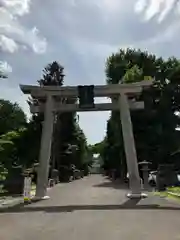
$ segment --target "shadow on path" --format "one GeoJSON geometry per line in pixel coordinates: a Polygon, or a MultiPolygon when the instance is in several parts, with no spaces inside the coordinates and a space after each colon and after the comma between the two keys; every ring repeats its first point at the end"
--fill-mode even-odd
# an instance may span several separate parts
{"type": "Polygon", "coordinates": [[[121,182],[122,181],[116,180],[111,180],[107,179],[110,181],[106,181],[102,183],[92,186],[95,187],[100,187],[104,188],[106,187],[118,189],[123,189],[127,190],[129,187],[127,186],[129,185],[121,182]]]}
{"type": "Polygon", "coordinates": [[[63,212],[69,212],[87,210],[135,210],[180,210],[180,207],[162,206],[155,204],[141,205],[143,204],[137,205],[140,200],[141,199],[128,199],[127,201],[122,204],[110,205],[77,205],[57,206],[36,206],[30,205],[32,206],[17,207],[6,209],[2,209],[1,208],[0,213],[12,213],[31,212],[36,212],[43,211],[48,213],[63,212]]]}

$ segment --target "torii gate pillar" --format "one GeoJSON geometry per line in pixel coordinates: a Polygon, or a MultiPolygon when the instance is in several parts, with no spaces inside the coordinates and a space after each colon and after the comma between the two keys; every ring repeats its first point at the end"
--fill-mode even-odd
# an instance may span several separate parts
{"type": "Polygon", "coordinates": [[[49,197],[47,195],[48,175],[49,173],[49,165],[51,150],[51,144],[53,129],[53,113],[52,109],[53,105],[53,100],[52,96],[47,96],[47,98],[45,106],[44,119],[42,131],[41,142],[40,152],[39,161],[38,174],[37,183],[36,194],[35,199],[48,199],[49,197]]]}
{"type": "Polygon", "coordinates": [[[141,192],[141,187],[140,178],[139,174],[137,157],[135,144],[133,132],[133,128],[131,120],[130,111],[129,106],[128,99],[125,93],[121,92],[119,99],[120,112],[120,116],[122,127],[122,129],[124,144],[126,159],[127,166],[129,175],[129,180],[130,188],[131,192],[127,194],[127,197],[132,198],[136,198],[147,197],[147,195],[146,194],[141,192]]]}

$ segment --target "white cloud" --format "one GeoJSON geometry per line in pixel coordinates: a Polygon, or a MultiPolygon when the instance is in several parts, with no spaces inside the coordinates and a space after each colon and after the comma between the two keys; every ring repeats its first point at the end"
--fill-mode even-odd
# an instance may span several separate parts
{"type": "Polygon", "coordinates": [[[161,32],[154,37],[149,39],[147,44],[147,45],[151,45],[159,43],[171,42],[179,30],[180,28],[180,22],[176,22],[172,24],[165,29],[165,31],[161,32]]]}
{"type": "Polygon", "coordinates": [[[12,71],[12,67],[5,61],[0,61],[0,71],[6,74],[13,72],[12,71]]]}
{"type": "Polygon", "coordinates": [[[45,52],[47,47],[47,42],[45,38],[43,40],[42,38],[40,42],[39,39],[39,30],[35,27],[34,27],[27,37],[28,38],[29,36],[29,41],[32,42],[33,42],[32,47],[35,53],[37,53],[41,54],[45,52]]]}
{"type": "Polygon", "coordinates": [[[115,12],[119,11],[120,6],[122,5],[121,1],[117,0],[104,0],[98,1],[94,0],[93,2],[102,10],[106,10],[104,11],[114,14],[114,12],[115,12]]]}
{"type": "Polygon", "coordinates": [[[160,44],[169,42],[173,41],[173,39],[179,38],[180,22],[179,23],[180,18],[179,11],[180,7],[180,3],[179,0],[137,0],[134,6],[134,11],[141,19],[144,23],[148,24],[147,31],[153,26],[153,27],[156,31],[154,35],[149,36],[149,38],[145,40],[141,41],[142,45],[145,45],[149,47],[151,46],[155,47],[155,44],[160,44]]]}
{"type": "Polygon", "coordinates": [[[178,16],[180,13],[180,1],[178,1],[176,7],[175,12],[178,16]]]}
{"type": "Polygon", "coordinates": [[[165,0],[164,3],[164,8],[161,13],[158,20],[159,22],[163,21],[172,9],[173,9],[174,5],[177,1],[178,0],[165,0]]]}
{"type": "Polygon", "coordinates": [[[18,50],[18,46],[16,42],[14,40],[3,35],[0,35],[0,49],[6,52],[8,52],[13,53],[18,50]]]}
{"type": "Polygon", "coordinates": [[[155,0],[151,0],[149,5],[145,11],[145,20],[147,21],[149,20],[158,13],[159,13],[161,4],[162,4],[162,0],[160,1],[155,0]]]}
{"type": "Polygon", "coordinates": [[[135,5],[134,9],[136,13],[140,13],[143,12],[147,4],[146,0],[138,0],[135,5]]]}
{"type": "MultiPolygon", "coordinates": [[[[20,21],[20,17],[21,17],[26,14],[29,13],[31,0],[0,0],[0,14],[1,18],[0,25],[0,34],[3,35],[3,40],[6,38],[6,39],[11,39],[11,41],[3,41],[1,39],[1,46],[2,50],[11,52],[12,54],[12,41],[14,41],[13,50],[15,47],[15,43],[21,46],[22,45],[26,45],[30,47],[35,53],[40,54],[44,53],[46,51],[47,43],[45,38],[40,36],[38,30],[35,26],[31,29],[26,28],[20,21]],[[11,51],[8,50],[11,49],[11,51]]],[[[16,49],[17,51],[17,46],[16,49]]]]}
{"type": "Polygon", "coordinates": [[[11,14],[16,15],[23,16],[25,14],[29,13],[30,8],[30,4],[31,0],[1,0],[0,2],[3,7],[7,9],[8,9],[11,14]]]}
{"type": "Polygon", "coordinates": [[[138,13],[143,13],[144,20],[147,21],[151,20],[151,19],[157,15],[157,20],[159,23],[163,21],[167,16],[173,8],[174,6],[177,2],[177,0],[142,0],[138,0],[135,4],[135,12],[138,13]]]}
{"type": "MultiPolygon", "coordinates": [[[[13,69],[13,79],[10,75],[8,81],[2,81],[0,88],[3,89],[3,97],[15,101],[17,100],[28,114],[28,106],[25,101],[26,97],[20,94],[19,83],[35,84],[36,80],[40,78],[42,68],[48,63],[54,60],[60,61],[65,68],[65,85],[90,84],[105,84],[105,59],[112,53],[123,47],[134,47],[144,49],[162,56],[174,55],[180,57],[180,51],[178,47],[180,38],[179,29],[180,26],[179,21],[180,5],[173,0],[103,0],[99,1],[95,0],[42,0],[27,1],[17,0],[3,0],[4,3],[1,8],[0,34],[15,41],[18,46],[19,51],[15,51],[15,54],[9,54],[3,53],[2,59],[4,59],[12,65],[13,69]],[[30,47],[36,53],[46,53],[43,55],[37,55],[27,51],[30,47]],[[23,47],[26,51],[20,51],[23,47]],[[47,45],[48,40],[48,51],[46,51],[47,45]]],[[[108,112],[92,113],[84,113],[80,114],[80,123],[87,136],[90,144],[101,140],[105,130],[106,120],[109,116],[108,112]]]]}

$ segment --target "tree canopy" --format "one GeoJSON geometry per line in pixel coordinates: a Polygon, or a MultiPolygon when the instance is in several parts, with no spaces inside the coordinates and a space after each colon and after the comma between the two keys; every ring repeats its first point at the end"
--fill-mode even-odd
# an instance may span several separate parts
{"type": "MultiPolygon", "coordinates": [[[[87,168],[86,155],[87,149],[87,145],[86,138],[82,130],[78,124],[76,113],[71,112],[69,113],[57,113],[54,117],[54,126],[52,146],[51,157],[51,165],[56,168],[60,171],[61,165],[69,167],[73,163],[77,168],[82,169],[86,166],[87,168]],[[67,150],[69,146],[76,146],[76,150],[71,152],[67,154],[67,150]]],[[[53,85],[57,85],[62,86],[64,83],[64,67],[60,64],[55,61],[46,66],[43,70],[43,74],[41,79],[37,82],[42,86],[53,85]]],[[[74,98],[70,99],[58,98],[57,101],[68,103],[74,103],[77,101],[74,98]]],[[[39,115],[34,117],[37,119],[37,125],[39,120],[41,122],[43,117],[39,115]]]]}
{"type": "MultiPolygon", "coordinates": [[[[131,83],[144,80],[144,76],[150,76],[155,79],[152,87],[147,91],[143,91],[139,99],[145,101],[145,110],[131,111],[132,122],[138,158],[138,161],[146,160],[152,162],[152,168],[156,169],[159,163],[174,163],[178,166],[180,166],[178,161],[174,162],[171,156],[174,151],[179,148],[180,142],[180,132],[175,130],[179,123],[179,117],[174,114],[175,111],[179,111],[180,103],[179,91],[180,77],[180,61],[173,57],[166,60],[149,53],[134,49],[128,49],[124,50],[120,49],[116,54],[112,54],[107,60],[106,68],[107,84],[125,83],[131,83]]],[[[115,168],[120,171],[121,176],[126,174],[126,165],[121,127],[119,111],[116,112],[112,112],[111,116],[107,123],[107,132],[104,145],[103,153],[104,163],[104,167],[110,169],[115,168]]]]}
{"type": "MultiPolygon", "coordinates": [[[[14,166],[22,166],[23,168],[27,168],[38,162],[41,137],[42,127],[42,122],[44,118],[43,114],[33,114],[32,118],[27,122],[26,116],[17,103],[12,103],[9,101],[2,99],[0,101],[0,158],[1,172],[3,168],[9,170],[14,166]]],[[[88,151],[86,138],[78,123],[76,113],[73,113],[58,113],[54,115],[54,127],[51,157],[51,166],[61,171],[60,166],[70,167],[73,163],[77,169],[87,169],[88,165],[90,162],[88,158],[88,151]],[[72,151],[67,151],[70,145],[72,151]]],[[[62,86],[64,82],[64,67],[56,61],[54,61],[46,66],[43,70],[42,78],[38,82],[39,86],[56,85],[62,86]]],[[[57,101],[64,101],[67,103],[74,103],[77,99],[66,99],[58,98],[57,101]]],[[[36,99],[29,99],[28,103],[31,104],[36,99]]]]}
{"type": "Polygon", "coordinates": [[[19,106],[17,103],[11,103],[10,101],[2,99],[0,99],[0,135],[12,130],[18,130],[20,127],[25,126],[26,122],[27,121],[26,116],[23,111],[19,106]]]}

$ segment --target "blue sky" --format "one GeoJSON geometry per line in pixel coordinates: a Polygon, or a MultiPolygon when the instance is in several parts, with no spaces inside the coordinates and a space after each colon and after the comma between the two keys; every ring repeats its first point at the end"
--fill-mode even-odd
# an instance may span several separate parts
{"type": "MultiPolygon", "coordinates": [[[[5,70],[9,75],[9,79],[0,81],[0,98],[3,98],[18,102],[25,112],[29,115],[28,105],[26,103],[27,97],[22,94],[19,88],[19,83],[28,84],[36,84],[36,82],[41,76],[41,71],[46,64],[54,60],[59,61],[65,68],[65,72],[66,76],[65,81],[65,85],[88,84],[105,84],[105,75],[104,71],[106,58],[120,48],[132,47],[139,48],[153,52],[164,57],[173,56],[180,57],[180,49],[179,45],[180,37],[180,4],[178,0],[88,0],[0,0],[0,68],[5,70]]],[[[94,143],[102,140],[106,130],[106,122],[110,113],[105,112],[80,113],[80,124],[86,134],[89,143],[94,143]]]]}

